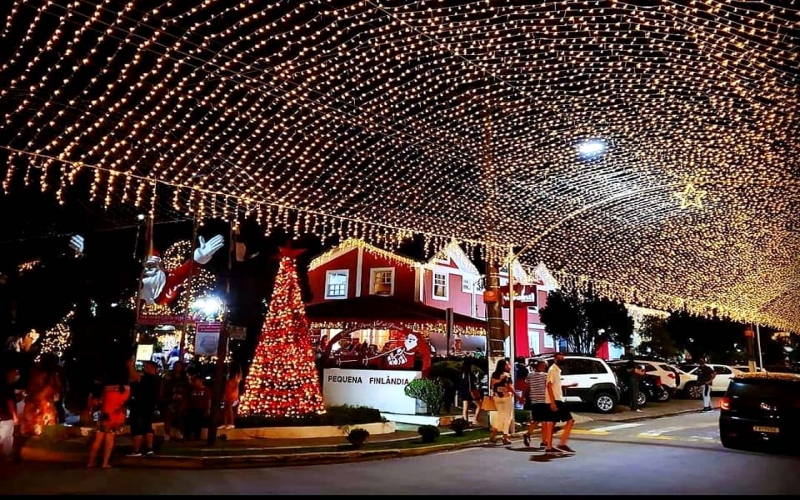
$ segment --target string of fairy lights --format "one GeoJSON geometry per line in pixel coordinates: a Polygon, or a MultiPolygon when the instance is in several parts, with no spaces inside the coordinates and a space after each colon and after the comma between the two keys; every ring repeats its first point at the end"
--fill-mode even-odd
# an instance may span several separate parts
{"type": "Polygon", "coordinates": [[[4,9],[0,41],[10,49],[0,54],[1,149],[9,160],[2,188],[37,184],[63,200],[67,187],[89,177],[89,197],[106,203],[153,207],[158,186],[166,187],[176,211],[235,221],[251,214],[266,226],[358,239],[388,248],[413,234],[423,234],[429,254],[446,246],[453,238],[491,258],[503,258],[509,245],[523,246],[547,233],[520,258],[530,266],[543,261],[561,283],[656,307],[719,315],[795,331],[800,329],[797,256],[800,246],[796,208],[800,202],[798,91],[798,0],[729,1],[625,0],[431,0],[235,1],[207,0],[105,2],[100,0],[13,0],[4,9]]]}

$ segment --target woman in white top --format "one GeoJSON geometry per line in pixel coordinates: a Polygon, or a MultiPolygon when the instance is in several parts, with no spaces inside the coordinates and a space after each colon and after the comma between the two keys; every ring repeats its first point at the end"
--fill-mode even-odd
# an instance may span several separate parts
{"type": "Polygon", "coordinates": [[[490,385],[496,408],[497,406],[496,417],[491,429],[490,442],[495,443],[498,432],[502,433],[503,444],[511,444],[509,436],[514,414],[514,398],[516,394],[514,388],[510,372],[511,366],[507,360],[503,359],[498,361],[496,369],[491,376],[490,385]]]}

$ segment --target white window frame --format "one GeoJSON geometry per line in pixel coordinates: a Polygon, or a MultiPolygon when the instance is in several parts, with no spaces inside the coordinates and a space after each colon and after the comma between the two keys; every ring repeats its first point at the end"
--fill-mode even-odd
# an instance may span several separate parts
{"type": "Polygon", "coordinates": [[[449,300],[449,274],[446,272],[433,271],[432,280],[432,286],[431,295],[434,300],[438,300],[445,301],[449,300]],[[444,276],[444,295],[437,295],[436,293],[437,285],[436,280],[437,276],[444,276]]]}
{"type": "Polygon", "coordinates": [[[467,293],[474,293],[474,289],[475,281],[473,276],[469,275],[462,275],[462,292],[467,293]]]}
{"type": "Polygon", "coordinates": [[[341,269],[339,270],[330,270],[326,271],[324,298],[327,300],[338,300],[347,299],[349,295],[349,269],[341,269]],[[329,294],[330,290],[330,277],[337,274],[343,274],[345,277],[344,292],[344,296],[332,295],[329,294]]]}
{"type": "Polygon", "coordinates": [[[391,276],[391,290],[388,296],[394,296],[395,290],[395,267],[382,267],[378,268],[370,268],[370,286],[369,290],[371,295],[377,295],[375,287],[375,281],[377,273],[389,271],[391,276]]]}

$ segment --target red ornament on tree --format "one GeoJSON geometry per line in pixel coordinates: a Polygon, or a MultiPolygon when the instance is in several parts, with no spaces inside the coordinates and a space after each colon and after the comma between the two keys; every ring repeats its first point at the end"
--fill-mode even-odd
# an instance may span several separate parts
{"type": "Polygon", "coordinates": [[[308,321],[301,297],[297,273],[293,258],[283,251],[271,301],[249,373],[245,381],[245,391],[240,404],[240,416],[291,417],[295,418],[324,411],[324,407],[316,368],[314,351],[312,347],[308,321]]]}

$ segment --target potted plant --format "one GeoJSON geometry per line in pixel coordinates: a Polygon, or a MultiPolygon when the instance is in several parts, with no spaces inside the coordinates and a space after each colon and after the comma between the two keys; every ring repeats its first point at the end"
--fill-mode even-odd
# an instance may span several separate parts
{"type": "Polygon", "coordinates": [[[363,428],[354,428],[349,431],[347,435],[347,439],[351,444],[355,448],[360,448],[365,442],[370,435],[369,431],[363,428]]]}
{"type": "Polygon", "coordinates": [[[439,437],[440,433],[438,427],[431,425],[423,425],[418,428],[418,432],[421,437],[421,441],[424,443],[430,443],[434,442],[437,437],[439,437]]]}

